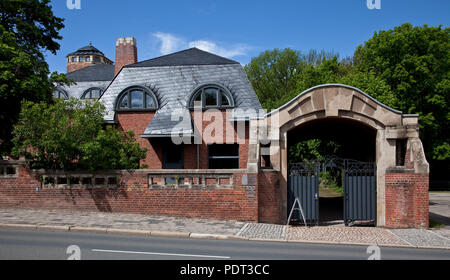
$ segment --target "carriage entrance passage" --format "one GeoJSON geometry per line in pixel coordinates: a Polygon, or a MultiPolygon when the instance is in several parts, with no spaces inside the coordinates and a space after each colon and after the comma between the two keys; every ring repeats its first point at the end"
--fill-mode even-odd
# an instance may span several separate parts
{"type": "MultiPolygon", "coordinates": [[[[301,204],[307,224],[318,224],[326,219],[320,217],[321,203],[319,185],[330,176],[334,177],[341,184],[343,195],[342,197],[343,209],[338,208],[334,211],[342,211],[343,223],[348,226],[358,221],[376,223],[376,164],[373,162],[363,162],[350,159],[344,159],[336,157],[327,157],[323,160],[320,160],[296,163],[290,165],[289,169],[288,188],[288,216],[292,209],[295,199],[298,198],[301,204]]],[[[300,211],[294,211],[291,221],[303,221],[300,211]]]]}

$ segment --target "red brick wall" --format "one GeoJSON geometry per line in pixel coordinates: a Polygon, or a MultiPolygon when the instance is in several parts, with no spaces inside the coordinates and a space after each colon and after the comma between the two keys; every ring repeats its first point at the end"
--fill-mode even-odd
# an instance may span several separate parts
{"type": "Polygon", "coordinates": [[[281,195],[280,180],[280,176],[279,172],[263,172],[258,174],[258,210],[259,222],[264,223],[270,223],[279,224],[281,221],[281,195]]]}
{"type": "Polygon", "coordinates": [[[249,142],[249,125],[247,121],[244,126],[245,135],[238,135],[238,128],[236,123],[232,123],[228,120],[231,118],[231,111],[220,111],[214,110],[212,111],[207,111],[203,113],[203,117],[201,125],[195,116],[193,111],[191,114],[192,119],[194,120],[194,124],[198,131],[200,131],[199,127],[202,127],[201,133],[203,137],[202,142],[199,148],[200,160],[199,159],[200,169],[208,169],[208,144],[219,143],[228,143],[232,141],[235,143],[239,143],[239,169],[247,169],[249,142]],[[220,125],[213,125],[215,129],[211,136],[209,135],[208,126],[216,122],[216,118],[222,120],[220,125]],[[233,136],[227,139],[226,131],[231,131],[233,136]]]}
{"type": "Polygon", "coordinates": [[[429,197],[428,193],[429,183],[429,179],[428,175],[424,175],[412,173],[388,173],[386,176],[386,227],[391,228],[427,228],[429,225],[429,197]]]}
{"type": "Polygon", "coordinates": [[[139,144],[142,148],[147,148],[147,155],[145,159],[141,161],[141,165],[147,164],[150,169],[162,169],[162,150],[158,142],[150,140],[139,136],[143,134],[153,118],[155,113],[153,112],[117,112],[117,119],[119,124],[119,128],[125,131],[129,131],[130,130],[134,131],[137,140],[139,144]]]}
{"type": "Polygon", "coordinates": [[[117,212],[162,215],[228,220],[251,221],[256,222],[258,218],[258,206],[257,195],[250,195],[241,183],[243,174],[234,174],[234,188],[216,188],[198,189],[194,188],[164,189],[148,189],[147,174],[137,172],[133,173],[123,172],[121,179],[121,186],[117,189],[41,189],[39,180],[21,166],[18,178],[0,178],[0,207],[59,209],[83,211],[117,212]],[[38,186],[40,191],[35,191],[38,186]]]}
{"type": "Polygon", "coordinates": [[[93,62],[72,62],[67,64],[67,73],[69,73],[85,68],[90,66],[94,64],[93,62]]]}
{"type": "MultiPolygon", "coordinates": [[[[171,141],[171,139],[160,139],[156,138],[152,139],[142,138],[139,135],[143,134],[153,118],[155,112],[117,112],[117,118],[120,128],[125,131],[133,130],[141,147],[148,149],[146,160],[141,161],[141,165],[146,164],[151,169],[162,169],[163,147],[165,141],[171,141]]],[[[227,128],[234,133],[232,139],[235,143],[242,142],[239,147],[239,169],[247,169],[249,142],[249,125],[245,122],[245,134],[243,139],[238,137],[238,130],[236,125],[227,121],[231,116],[231,112],[220,111],[212,114],[213,115],[220,114],[222,118],[222,127],[217,127],[218,138],[226,143],[226,137],[225,132],[227,128]],[[224,133],[220,132],[223,127],[224,133]]],[[[197,145],[193,144],[187,144],[184,148],[184,169],[197,169],[197,145]]],[[[216,143],[215,137],[205,137],[199,147],[199,164],[200,169],[208,169],[208,144],[216,143]]],[[[202,123],[204,132],[207,126],[214,122],[213,118],[209,121],[205,118],[202,123]]]]}
{"type": "Polygon", "coordinates": [[[137,63],[138,59],[137,58],[137,47],[135,44],[136,42],[127,41],[119,42],[119,38],[116,43],[116,52],[115,69],[115,73],[113,74],[117,75],[124,66],[131,64],[137,63]]]}

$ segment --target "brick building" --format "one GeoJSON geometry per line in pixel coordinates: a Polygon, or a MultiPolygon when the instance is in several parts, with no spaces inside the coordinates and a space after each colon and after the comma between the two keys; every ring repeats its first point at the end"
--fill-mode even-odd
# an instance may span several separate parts
{"type": "Polygon", "coordinates": [[[261,112],[261,105],[241,65],[237,62],[194,48],[139,62],[135,38],[119,38],[116,43],[116,60],[114,65],[103,53],[91,45],[68,55],[68,77],[76,81],[74,86],[57,88],[53,96],[60,98],[98,99],[106,108],[105,123],[112,124],[126,131],[133,130],[140,145],[148,149],[146,158],[141,162],[142,170],[99,172],[75,172],[27,170],[23,162],[0,161],[0,206],[15,207],[38,207],[81,210],[129,212],[276,223],[286,223],[295,198],[300,198],[308,219],[318,221],[319,201],[318,174],[294,168],[289,163],[289,146],[302,135],[317,134],[355,134],[343,137],[352,153],[347,154],[360,161],[345,161],[345,193],[343,201],[346,221],[373,220],[377,226],[396,227],[428,227],[428,177],[429,169],[418,134],[418,116],[404,114],[380,103],[358,89],[343,85],[323,85],[308,90],[281,107],[267,114],[261,112]],[[353,171],[358,163],[364,174],[353,171]],[[312,184],[293,183],[308,179],[312,184]],[[368,165],[362,161],[370,161],[374,165],[368,165]]]}

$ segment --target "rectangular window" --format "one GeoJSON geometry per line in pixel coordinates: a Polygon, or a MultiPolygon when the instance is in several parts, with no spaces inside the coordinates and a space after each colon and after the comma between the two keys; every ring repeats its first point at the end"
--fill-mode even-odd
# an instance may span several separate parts
{"type": "Polygon", "coordinates": [[[170,142],[165,144],[163,147],[163,160],[162,164],[163,169],[184,169],[184,145],[177,145],[173,144],[170,140],[170,142]]]}
{"type": "Polygon", "coordinates": [[[71,57],[71,61],[73,62],[77,62],[77,57],[73,56],[75,57],[71,57]]]}
{"type": "Polygon", "coordinates": [[[79,62],[84,62],[84,57],[80,56],[79,58],[79,62]]]}
{"type": "Polygon", "coordinates": [[[239,144],[213,144],[208,146],[208,159],[209,157],[208,166],[209,169],[239,169],[239,144]]]}
{"type": "Polygon", "coordinates": [[[90,62],[91,61],[91,57],[90,56],[86,56],[85,60],[86,62],[90,62]]]}
{"type": "Polygon", "coordinates": [[[399,166],[405,166],[405,159],[407,147],[407,139],[397,139],[396,142],[396,165],[399,166]]]}

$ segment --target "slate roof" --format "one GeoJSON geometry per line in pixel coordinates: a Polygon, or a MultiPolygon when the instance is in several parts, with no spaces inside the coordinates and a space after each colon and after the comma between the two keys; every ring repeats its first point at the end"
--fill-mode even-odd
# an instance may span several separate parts
{"type": "Polygon", "coordinates": [[[74,71],[70,73],[66,74],[68,78],[71,78],[77,82],[100,81],[112,81],[114,77],[114,65],[102,64],[93,64],[93,65],[74,71]]]}
{"type": "Polygon", "coordinates": [[[181,108],[169,111],[165,110],[157,111],[151,122],[144,132],[144,137],[148,137],[167,136],[173,134],[181,134],[185,136],[192,135],[194,134],[191,116],[189,110],[181,108]]]}
{"type": "Polygon", "coordinates": [[[103,52],[102,52],[96,48],[91,45],[87,46],[86,46],[79,49],[75,52],[69,54],[66,56],[77,55],[91,55],[91,54],[104,56],[103,52]]]}
{"type": "Polygon", "coordinates": [[[126,67],[148,67],[171,66],[177,66],[200,65],[219,65],[236,64],[240,63],[235,61],[195,48],[189,49],[170,54],[152,59],[125,66],[126,67]]]}
{"type": "Polygon", "coordinates": [[[115,122],[115,107],[117,98],[123,90],[131,86],[144,86],[152,90],[158,99],[159,107],[142,137],[159,137],[168,136],[172,133],[183,132],[189,134],[193,134],[193,127],[188,103],[195,89],[202,85],[211,84],[218,84],[229,90],[235,102],[235,107],[232,111],[232,118],[241,120],[256,117],[261,106],[242,66],[237,62],[212,54],[194,48],[127,66],[122,69],[101,97],[100,101],[105,105],[107,113],[104,118],[106,122],[115,122]]]}

